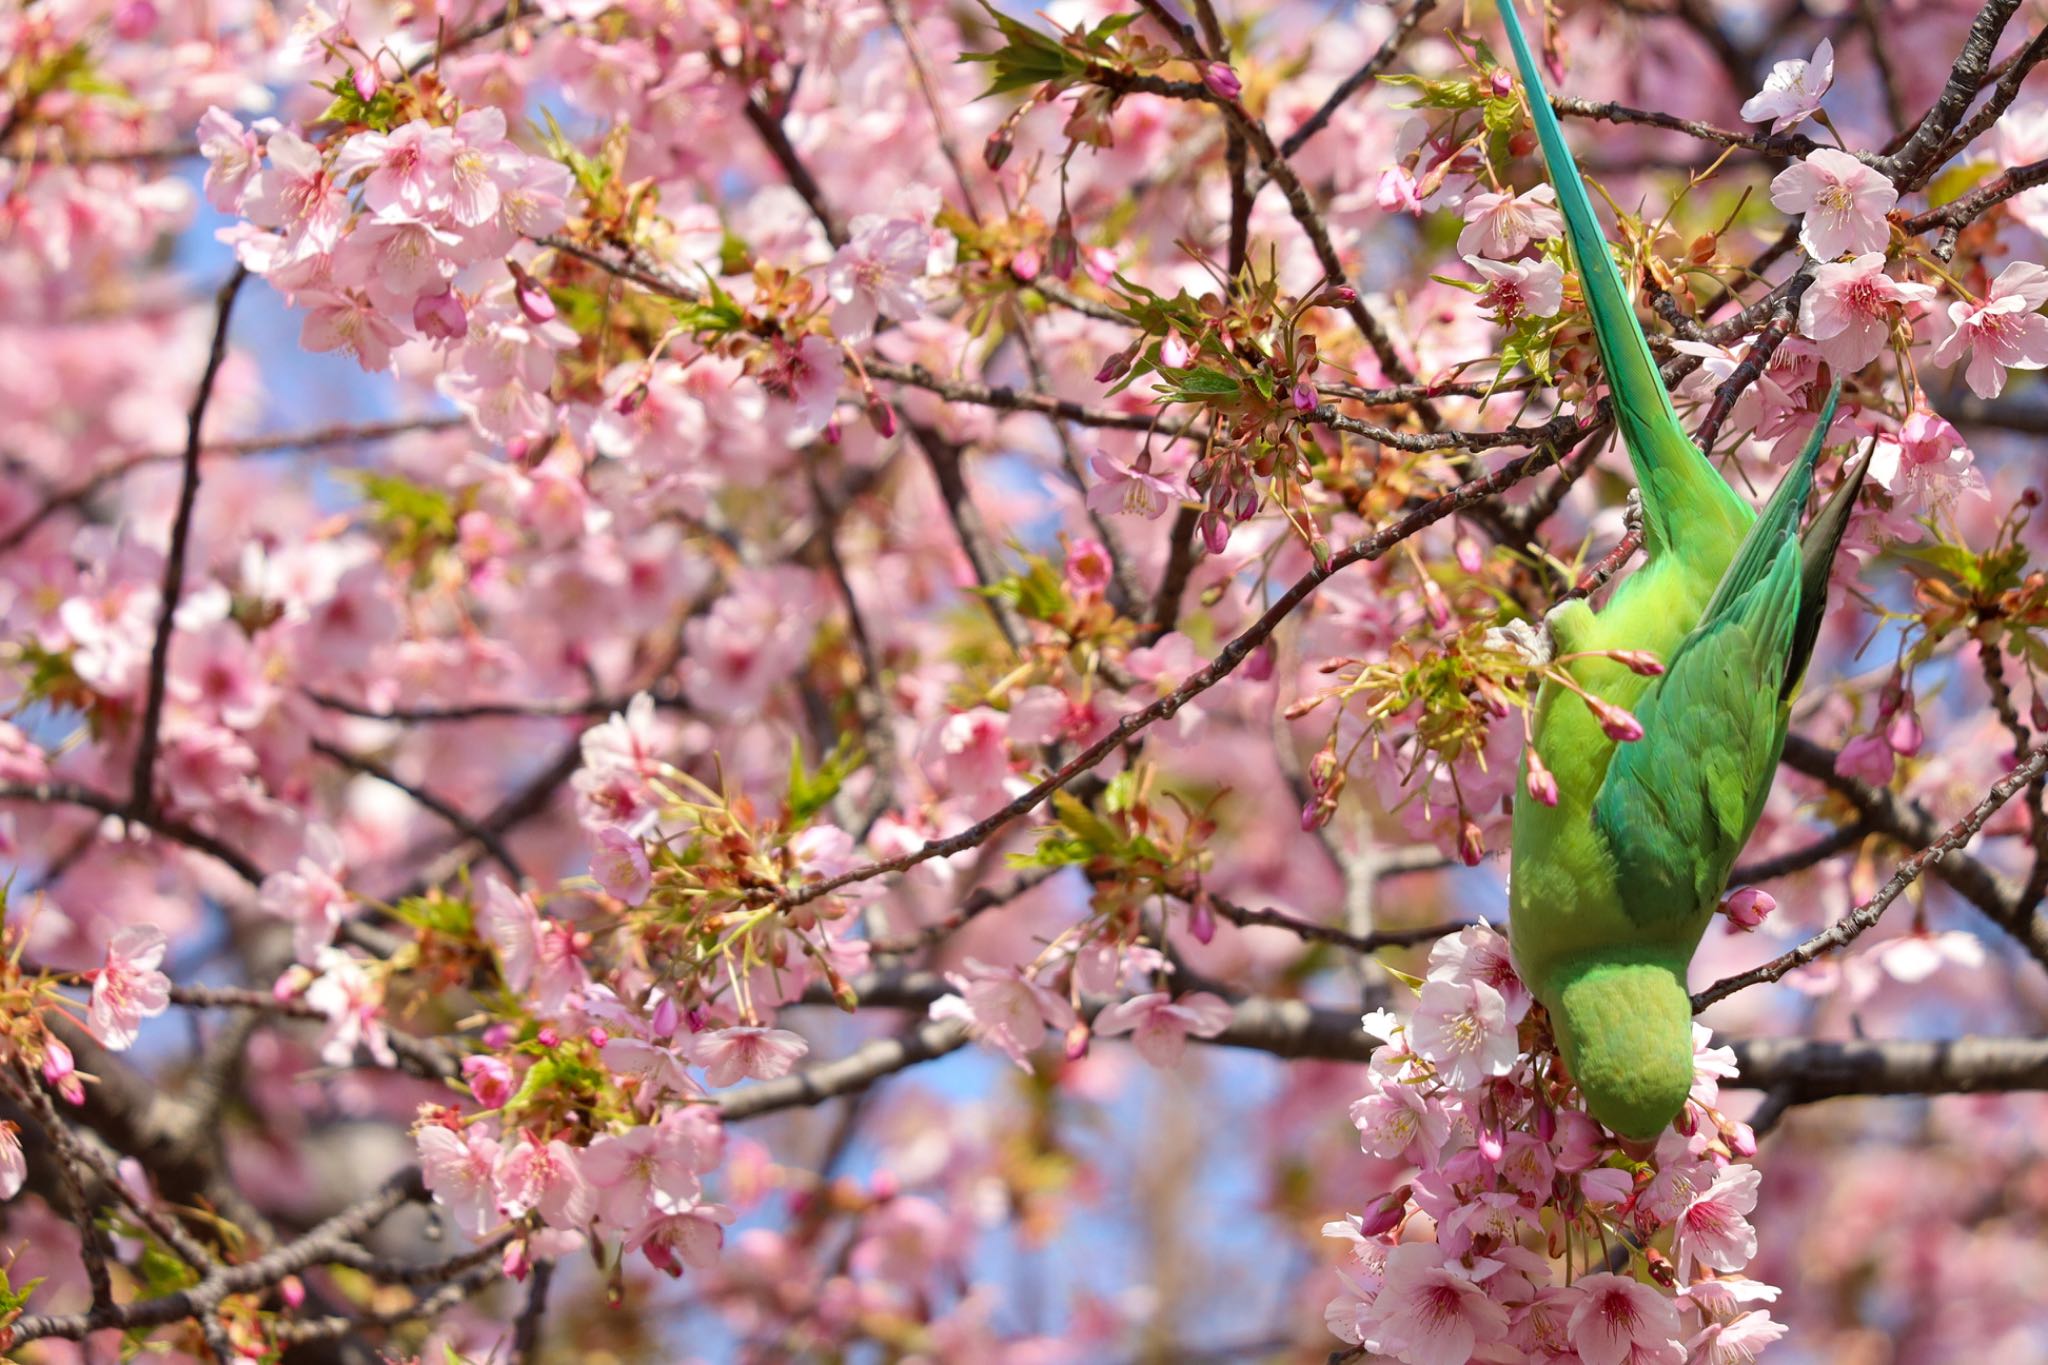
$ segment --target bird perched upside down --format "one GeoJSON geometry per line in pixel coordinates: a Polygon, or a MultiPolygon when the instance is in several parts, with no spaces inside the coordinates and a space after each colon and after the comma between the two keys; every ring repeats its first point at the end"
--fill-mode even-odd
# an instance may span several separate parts
{"type": "Polygon", "coordinates": [[[1651,1140],[1682,1110],[1692,1082],[1691,1008],[1685,971],[1761,810],[1784,744],[1789,713],[1819,632],[1830,571],[1868,461],[1849,475],[1802,535],[1798,528],[1840,391],[1836,381],[1807,446],[1759,514],[1734,492],[1680,427],[1511,3],[1501,10],[1580,277],[1619,430],[1640,486],[1645,559],[1597,613],[1582,601],[1567,602],[1546,618],[1558,657],[1645,650],[1666,664],[1661,676],[1644,676],[1609,658],[1579,657],[1563,664],[1593,698],[1635,712],[1642,738],[1619,744],[1584,699],[1547,681],[1535,701],[1532,745],[1556,781],[1557,803],[1518,800],[1513,821],[1510,936],[1519,971],[1547,1011],[1567,1071],[1594,1117],[1628,1139],[1651,1140]]]}

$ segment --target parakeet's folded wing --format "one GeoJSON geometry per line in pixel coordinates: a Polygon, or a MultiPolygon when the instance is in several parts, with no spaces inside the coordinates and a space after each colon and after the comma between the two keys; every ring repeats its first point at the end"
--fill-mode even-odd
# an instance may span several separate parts
{"type": "Polygon", "coordinates": [[[1758,791],[1767,790],[1782,742],[1782,704],[1778,685],[1792,648],[1800,586],[1798,544],[1784,539],[1765,573],[1689,636],[1636,710],[1644,737],[1618,747],[1594,803],[1593,821],[1614,856],[1623,910],[1647,929],[1667,926],[1676,936],[1696,922],[1697,907],[1714,902],[1756,818],[1758,791]]]}

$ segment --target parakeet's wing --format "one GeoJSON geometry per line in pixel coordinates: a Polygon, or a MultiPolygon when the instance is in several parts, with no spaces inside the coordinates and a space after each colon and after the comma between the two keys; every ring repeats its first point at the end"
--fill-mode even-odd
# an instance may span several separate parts
{"type": "Polygon", "coordinates": [[[1593,821],[1613,854],[1624,911],[1647,928],[1668,925],[1675,934],[1718,896],[1761,807],[1756,794],[1768,788],[1782,742],[1782,705],[1778,685],[1792,648],[1800,587],[1798,546],[1786,538],[1762,575],[1690,635],[1636,709],[1644,737],[1618,747],[1594,803],[1593,821]]]}

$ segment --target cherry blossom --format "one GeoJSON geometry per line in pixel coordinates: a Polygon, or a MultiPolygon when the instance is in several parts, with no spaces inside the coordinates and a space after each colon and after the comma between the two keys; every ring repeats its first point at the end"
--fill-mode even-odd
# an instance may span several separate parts
{"type": "Polygon", "coordinates": [[[1832,84],[1835,72],[1834,50],[1830,39],[1822,38],[1809,59],[1785,58],[1774,64],[1761,89],[1741,106],[1742,119],[1752,122],[1771,122],[1771,133],[1782,133],[1796,127],[1818,111],[1823,98],[1832,84]]]}
{"type": "Polygon", "coordinates": [[[2038,369],[2048,365],[2048,321],[2038,311],[2048,299],[2048,269],[2028,262],[2013,262],[2000,272],[1982,303],[1954,302],[1947,307],[1947,331],[1930,356],[1935,365],[1952,366],[1968,354],[1967,379],[1972,391],[1984,399],[1996,398],[2003,390],[2007,369],[2038,369]]]}
{"type": "Polygon", "coordinates": [[[88,1021],[95,1040],[112,1050],[121,1051],[134,1045],[143,1019],[162,1014],[169,1006],[171,982],[160,969],[168,949],[166,936],[158,929],[145,925],[133,925],[118,931],[107,944],[103,965],[93,973],[88,1021]]]}
{"type": "Polygon", "coordinates": [[[1232,1018],[1229,1005],[1211,992],[1189,992],[1175,998],[1164,992],[1152,992],[1117,1003],[1098,1014],[1092,1029],[1099,1037],[1131,1034],[1134,1047],[1147,1062],[1160,1068],[1171,1068],[1180,1062],[1188,1036],[1212,1037],[1226,1029],[1232,1018]]]}
{"type": "Polygon", "coordinates": [[[1098,453],[1091,459],[1091,466],[1099,481],[1088,490],[1088,506],[1105,513],[1155,519],[1182,500],[1183,495],[1170,480],[1153,473],[1150,452],[1140,454],[1135,462],[1127,465],[1104,453],[1098,453]]]}
{"type": "Polygon", "coordinates": [[[1465,258],[1483,257],[1504,261],[1514,258],[1532,242],[1557,237],[1563,233],[1563,220],[1555,205],[1555,192],[1546,184],[1518,195],[1505,192],[1476,194],[1465,202],[1465,224],[1457,240],[1457,252],[1465,258]]]}
{"type": "Polygon", "coordinates": [[[691,1059],[706,1069],[706,1082],[715,1088],[730,1085],[745,1077],[765,1081],[786,1075],[798,1060],[808,1052],[808,1044],[799,1036],[787,1030],[749,1026],[741,1026],[703,1032],[691,1038],[687,1049],[691,1059]]]}
{"type": "Polygon", "coordinates": [[[1886,348],[1901,307],[1933,300],[1934,287],[1896,279],[1885,273],[1885,257],[1873,250],[1846,262],[1822,264],[1815,269],[1813,282],[1801,299],[1799,317],[1800,333],[1815,340],[1831,366],[1844,371],[1855,371],[1875,360],[1886,348]]]}
{"type": "Polygon", "coordinates": [[[1689,1203],[1677,1221],[1676,1245],[1679,1276],[1686,1279],[1695,1260],[1716,1271],[1740,1271],[1756,1253],[1757,1236],[1747,1217],[1755,1208],[1761,1173],[1754,1167],[1736,1166],[1719,1175],[1689,1203]]]}
{"type": "Polygon", "coordinates": [[[457,1227],[479,1238],[501,1221],[495,1175],[500,1156],[499,1143],[473,1128],[459,1133],[439,1124],[429,1123],[420,1127],[417,1137],[422,1173],[427,1187],[438,1203],[447,1207],[457,1227]]]}
{"type": "Polygon", "coordinates": [[[1882,253],[1890,239],[1886,216],[1897,202],[1898,194],[1889,177],[1846,153],[1823,147],[1778,175],[1771,183],[1771,202],[1783,212],[1802,215],[1800,243],[1814,259],[1829,263],[1846,254],[1882,253]]]}
{"type": "Polygon", "coordinates": [[[1496,321],[1510,325],[1524,318],[1542,318],[1555,315],[1562,308],[1562,269],[1554,262],[1545,260],[1512,262],[1499,262],[1467,256],[1465,262],[1484,278],[1486,285],[1481,297],[1484,304],[1493,311],[1496,321]]]}
{"type": "Polygon", "coordinates": [[[1572,1345],[1585,1365],[1621,1365],[1623,1361],[1683,1365],[1685,1351],[1678,1341],[1680,1318],[1671,1300],[1653,1287],[1619,1274],[1603,1273],[1585,1276],[1573,1284],[1579,1298],[1568,1319],[1567,1332],[1572,1345]]]}

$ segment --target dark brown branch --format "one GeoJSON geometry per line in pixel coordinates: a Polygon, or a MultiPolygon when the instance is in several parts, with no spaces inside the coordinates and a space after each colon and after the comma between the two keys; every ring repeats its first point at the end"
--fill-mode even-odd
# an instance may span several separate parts
{"type": "Polygon", "coordinates": [[[1777,981],[1830,950],[1848,945],[1878,922],[1886,909],[1931,866],[1968,843],[1999,808],[2028,783],[2048,769],[2048,750],[2040,751],[1998,781],[1978,805],[1926,847],[1901,863],[1890,880],[1871,898],[1828,928],[1763,966],[1720,980],[1693,998],[1696,1012],[1750,986],[1777,981]]]}
{"type": "Polygon", "coordinates": [[[233,305],[250,272],[239,263],[218,292],[214,327],[208,356],[189,412],[180,492],[170,535],[131,784],[129,807],[142,819],[154,812],[153,771],[159,747],[169,656],[176,612],[182,597],[190,535],[199,485],[203,425],[226,354],[233,305]]]}

